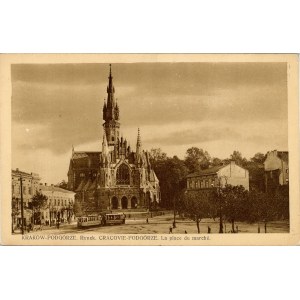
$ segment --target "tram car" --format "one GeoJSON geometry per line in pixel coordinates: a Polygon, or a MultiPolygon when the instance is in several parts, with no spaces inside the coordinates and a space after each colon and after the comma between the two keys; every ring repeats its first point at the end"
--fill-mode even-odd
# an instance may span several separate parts
{"type": "Polygon", "coordinates": [[[125,214],[121,213],[108,213],[103,215],[104,220],[104,225],[112,225],[121,224],[125,224],[125,214]]]}
{"type": "Polygon", "coordinates": [[[104,220],[102,215],[90,215],[86,216],[78,217],[77,222],[77,227],[80,228],[96,226],[100,226],[104,224],[103,223],[104,220]]]}
{"type": "Polygon", "coordinates": [[[103,213],[105,214],[95,215],[90,215],[86,216],[78,217],[77,222],[77,227],[80,228],[90,227],[95,226],[99,226],[116,225],[125,224],[125,214],[121,213],[103,213]]]}

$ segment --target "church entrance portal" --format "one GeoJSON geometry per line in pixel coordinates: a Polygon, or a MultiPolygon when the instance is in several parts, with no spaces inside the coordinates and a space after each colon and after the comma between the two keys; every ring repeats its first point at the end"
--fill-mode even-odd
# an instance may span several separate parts
{"type": "Polygon", "coordinates": [[[113,197],[111,201],[112,205],[112,209],[118,209],[118,201],[117,197],[113,197]]]}
{"type": "Polygon", "coordinates": [[[122,197],[121,202],[122,209],[127,209],[128,205],[128,201],[127,197],[123,196],[125,197],[122,197]]]}
{"type": "Polygon", "coordinates": [[[151,206],[150,208],[151,204],[151,196],[149,191],[147,191],[146,196],[146,205],[150,211],[151,206]]]}
{"type": "Polygon", "coordinates": [[[135,196],[131,198],[131,208],[133,209],[137,208],[137,199],[135,196]]]}

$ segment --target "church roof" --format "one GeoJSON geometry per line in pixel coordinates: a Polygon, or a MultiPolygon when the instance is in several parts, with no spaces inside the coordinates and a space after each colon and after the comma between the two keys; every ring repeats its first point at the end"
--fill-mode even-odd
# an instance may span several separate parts
{"type": "Polygon", "coordinates": [[[188,178],[193,177],[201,176],[206,175],[211,175],[215,174],[221,169],[225,167],[227,165],[222,165],[218,166],[215,166],[207,169],[192,173],[187,175],[188,178]]]}
{"type": "Polygon", "coordinates": [[[150,174],[150,181],[153,182],[159,182],[159,181],[153,169],[151,169],[150,174]]]}
{"type": "Polygon", "coordinates": [[[47,186],[40,184],[39,186],[39,190],[44,191],[53,191],[65,193],[74,194],[74,193],[75,192],[71,191],[55,186],[51,186],[47,185],[47,186]]]}
{"type": "Polygon", "coordinates": [[[100,156],[101,152],[83,151],[77,151],[73,153],[72,158],[73,168],[77,169],[82,168],[98,168],[100,161],[100,156]]]}
{"type": "Polygon", "coordinates": [[[78,187],[76,188],[75,192],[79,192],[82,191],[84,186],[86,185],[87,181],[88,180],[83,179],[80,183],[78,187]]]}

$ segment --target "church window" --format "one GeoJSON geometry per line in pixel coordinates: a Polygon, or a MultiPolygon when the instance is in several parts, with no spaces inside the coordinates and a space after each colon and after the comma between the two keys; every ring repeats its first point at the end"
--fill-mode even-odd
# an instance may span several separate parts
{"type": "Polygon", "coordinates": [[[121,164],[117,170],[116,178],[118,186],[119,185],[128,185],[130,182],[129,168],[125,164],[121,164]]]}

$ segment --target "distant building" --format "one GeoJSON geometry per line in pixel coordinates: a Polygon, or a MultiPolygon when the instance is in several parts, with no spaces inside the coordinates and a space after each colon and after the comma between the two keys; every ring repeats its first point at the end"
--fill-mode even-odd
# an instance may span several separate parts
{"type": "Polygon", "coordinates": [[[135,152],[130,146],[127,140],[120,135],[120,122],[119,118],[120,110],[114,95],[115,91],[113,83],[113,78],[110,70],[108,86],[107,87],[107,100],[104,101],[103,112],[103,130],[104,128],[102,147],[102,151],[91,152],[87,151],[72,151],[68,173],[68,188],[76,193],[75,201],[83,206],[87,212],[97,212],[107,210],[133,209],[142,208],[142,209],[154,207],[160,202],[160,193],[159,182],[152,167],[151,168],[149,153],[143,150],[139,129],[138,132],[135,152]]]}
{"type": "Polygon", "coordinates": [[[12,208],[14,212],[12,219],[12,226],[14,229],[18,227],[22,224],[21,211],[21,184],[20,180],[22,180],[23,199],[24,219],[24,225],[31,223],[32,215],[32,210],[30,209],[30,205],[32,200],[32,196],[35,194],[38,189],[40,178],[38,174],[34,173],[29,173],[21,171],[17,168],[16,170],[12,170],[12,208]]]}
{"type": "Polygon", "coordinates": [[[41,221],[46,224],[50,223],[54,224],[58,218],[60,222],[65,222],[73,220],[74,216],[73,213],[74,199],[75,193],[61,188],[53,185],[49,185],[48,186],[46,182],[44,185],[40,184],[38,189],[40,193],[41,193],[47,197],[47,206],[41,213],[41,221]]]}
{"type": "Polygon", "coordinates": [[[266,191],[273,191],[279,186],[284,186],[289,184],[289,166],[288,151],[280,151],[275,150],[267,152],[267,156],[266,159],[264,163],[265,179],[265,183],[266,191]]]}
{"type": "Polygon", "coordinates": [[[249,190],[249,171],[239,166],[233,161],[229,162],[231,163],[225,165],[217,166],[196,172],[188,175],[187,178],[187,191],[206,190],[210,190],[217,187],[223,187],[227,184],[234,186],[242,185],[246,190],[249,190]]]}

